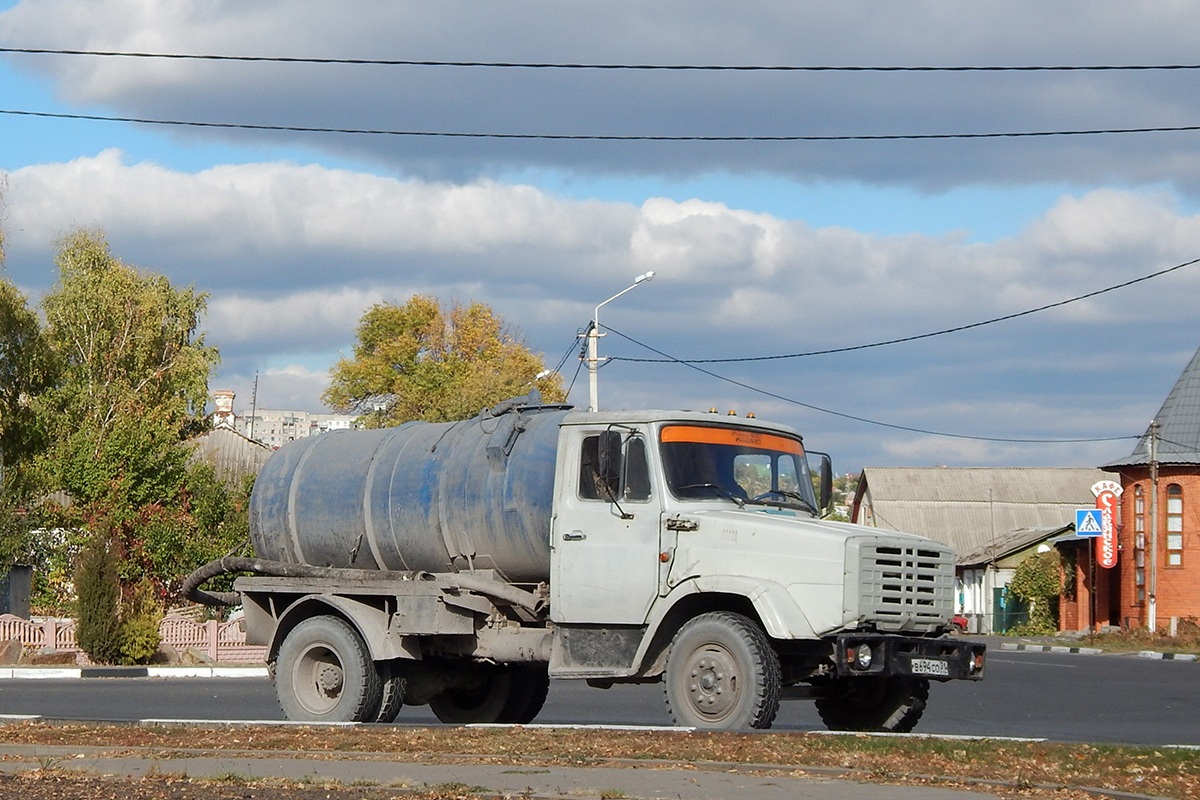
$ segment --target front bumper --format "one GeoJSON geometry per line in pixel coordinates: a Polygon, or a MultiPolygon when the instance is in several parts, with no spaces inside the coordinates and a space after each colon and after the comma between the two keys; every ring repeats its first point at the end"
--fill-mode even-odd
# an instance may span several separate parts
{"type": "Polygon", "coordinates": [[[908,676],[940,681],[959,680],[980,680],[984,677],[986,645],[949,637],[929,638],[867,633],[863,634],[847,633],[838,635],[834,643],[834,654],[838,677],[883,676],[908,676]],[[864,646],[869,649],[869,660],[861,656],[864,646]]]}

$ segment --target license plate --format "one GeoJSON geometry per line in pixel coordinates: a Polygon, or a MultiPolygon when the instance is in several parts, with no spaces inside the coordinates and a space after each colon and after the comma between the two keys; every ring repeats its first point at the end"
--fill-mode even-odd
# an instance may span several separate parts
{"type": "Polygon", "coordinates": [[[944,661],[933,659],[915,658],[911,660],[911,670],[913,674],[949,677],[950,672],[948,663],[944,661]]]}

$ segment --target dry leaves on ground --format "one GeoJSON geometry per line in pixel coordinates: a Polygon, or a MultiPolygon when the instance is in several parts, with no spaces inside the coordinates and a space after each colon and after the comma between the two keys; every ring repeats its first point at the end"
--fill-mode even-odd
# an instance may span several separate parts
{"type": "MultiPolygon", "coordinates": [[[[1039,787],[1065,791],[1091,787],[1171,798],[1200,798],[1200,753],[1191,750],[980,740],[950,740],[919,737],[828,736],[799,733],[708,733],[546,728],[412,728],[396,726],[328,727],[186,725],[182,726],[48,724],[31,722],[0,726],[0,744],[32,744],[106,748],[114,753],[189,755],[235,753],[241,756],[295,756],[403,760],[448,764],[464,758],[477,763],[589,766],[653,765],[669,768],[778,770],[782,772],[848,770],[852,778],[894,783],[951,782],[990,788],[1003,784],[1027,794],[1039,787]]],[[[146,798],[202,797],[223,799],[224,795],[146,794],[146,798]]],[[[143,794],[116,792],[128,800],[142,800],[143,794]]],[[[42,800],[39,796],[21,792],[22,800],[42,800]]],[[[161,789],[185,791],[186,785],[161,789]]]]}

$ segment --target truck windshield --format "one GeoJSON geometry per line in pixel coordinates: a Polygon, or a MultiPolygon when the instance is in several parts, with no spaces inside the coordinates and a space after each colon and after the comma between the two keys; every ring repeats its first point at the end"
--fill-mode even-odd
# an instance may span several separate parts
{"type": "Polygon", "coordinates": [[[774,505],[799,507],[817,514],[817,505],[802,444],[798,439],[776,434],[728,427],[683,424],[664,426],[660,434],[660,445],[668,489],[678,499],[693,499],[727,497],[742,505],[747,501],[774,505]]]}

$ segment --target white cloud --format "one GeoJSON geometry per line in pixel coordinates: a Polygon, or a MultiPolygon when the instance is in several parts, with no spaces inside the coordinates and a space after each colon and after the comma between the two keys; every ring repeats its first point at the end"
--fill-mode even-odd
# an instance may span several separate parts
{"type": "Polygon", "coordinates": [[[292,294],[285,293],[259,298],[236,295],[221,295],[210,301],[207,318],[208,335],[214,340],[241,345],[248,343],[269,343],[283,347],[324,337],[341,342],[353,337],[353,330],[365,310],[385,299],[381,292],[331,288],[327,291],[311,291],[292,294]]]}
{"type": "MultiPolygon", "coordinates": [[[[227,379],[243,397],[254,373],[297,367],[270,376],[282,399],[316,411],[326,366],[352,346],[354,327],[368,305],[428,292],[447,302],[481,300],[497,309],[553,367],[595,306],[647,267],[658,271],[655,281],[606,307],[603,322],[675,357],[761,356],[831,348],[919,334],[1053,302],[1161,269],[1166,250],[1200,254],[1199,218],[1178,211],[1168,194],[1104,191],[1065,197],[1022,233],[994,243],[969,242],[954,236],[882,236],[734,209],[719,203],[652,199],[637,208],[628,204],[570,200],[530,186],[481,181],[465,185],[389,178],[318,166],[281,163],[230,165],[188,173],[106,152],[94,157],[21,168],[10,177],[7,270],[20,284],[43,291],[49,286],[52,236],[80,223],[106,230],[116,256],[211,293],[208,331],[226,359],[215,386],[227,379]]],[[[613,363],[602,372],[604,401],[623,408],[639,404],[774,411],[809,429],[826,448],[859,440],[861,424],[803,409],[786,400],[915,428],[980,435],[1054,438],[1140,432],[1194,346],[1194,310],[1186,300],[1200,281],[1200,269],[1181,272],[1075,306],[950,337],[830,357],[712,366],[712,372],[784,397],[772,399],[676,365],[613,363]],[[1146,335],[1168,352],[1147,359],[1146,335]]],[[[875,452],[925,463],[1016,458],[1022,447],[877,435],[875,452]]],[[[654,355],[614,334],[602,344],[603,355],[654,355]]]]}
{"type": "Polygon", "coordinates": [[[211,389],[229,389],[235,392],[235,411],[240,414],[247,414],[253,405],[256,409],[329,411],[313,401],[329,386],[329,376],[326,370],[315,370],[299,364],[286,364],[251,372],[227,372],[209,384],[211,389]]]}

